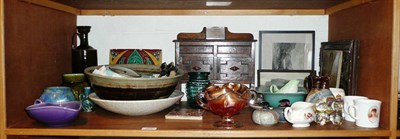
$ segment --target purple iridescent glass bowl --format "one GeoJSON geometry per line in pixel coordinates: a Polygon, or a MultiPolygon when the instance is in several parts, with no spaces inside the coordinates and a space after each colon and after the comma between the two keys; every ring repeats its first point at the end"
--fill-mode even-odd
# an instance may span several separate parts
{"type": "Polygon", "coordinates": [[[81,107],[81,103],[78,101],[69,101],[71,102],[66,102],[58,104],[53,104],[45,103],[35,104],[31,105],[26,108],[25,109],[28,115],[39,122],[51,127],[56,127],[65,126],[71,124],[79,115],[81,107]]]}

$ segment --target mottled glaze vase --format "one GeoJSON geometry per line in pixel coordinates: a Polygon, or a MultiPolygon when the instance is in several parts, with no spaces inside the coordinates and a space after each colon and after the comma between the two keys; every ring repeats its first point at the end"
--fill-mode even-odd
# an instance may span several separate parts
{"type": "Polygon", "coordinates": [[[51,87],[47,87],[42,94],[39,99],[37,99],[35,103],[44,103],[57,104],[65,102],[74,101],[76,100],[74,95],[70,87],[62,86],[55,86],[51,87]]]}
{"type": "Polygon", "coordinates": [[[83,93],[79,95],[79,99],[81,103],[83,111],[86,112],[91,112],[93,107],[94,107],[94,102],[91,100],[89,98],[90,93],[92,92],[90,87],[84,87],[84,91],[83,93]]]}

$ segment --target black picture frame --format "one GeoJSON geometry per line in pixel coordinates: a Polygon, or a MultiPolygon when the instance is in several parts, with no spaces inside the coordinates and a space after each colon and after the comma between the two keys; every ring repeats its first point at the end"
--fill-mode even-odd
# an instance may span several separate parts
{"type": "Polygon", "coordinates": [[[315,48],[315,31],[303,30],[305,31],[259,31],[259,69],[278,70],[314,70],[315,48]]]}
{"type": "MultiPolygon", "coordinates": [[[[341,41],[327,42],[322,42],[320,52],[320,75],[325,76],[330,76],[331,78],[329,84],[330,87],[341,88],[345,90],[346,95],[356,95],[357,89],[357,74],[358,68],[357,70],[359,55],[359,46],[360,42],[357,40],[339,40],[341,41]],[[340,66],[336,68],[333,61],[329,60],[332,56],[333,53],[337,54],[342,55],[340,59],[340,66]],[[336,74],[336,78],[334,69],[337,69],[339,74],[336,74]]],[[[339,58],[340,56],[335,55],[339,58]]]]}
{"type": "Polygon", "coordinates": [[[312,74],[315,71],[313,70],[272,70],[264,69],[261,69],[257,70],[257,85],[258,87],[262,85],[264,85],[265,82],[270,81],[272,80],[270,79],[283,79],[287,80],[300,79],[304,79],[308,76],[312,74]]]}

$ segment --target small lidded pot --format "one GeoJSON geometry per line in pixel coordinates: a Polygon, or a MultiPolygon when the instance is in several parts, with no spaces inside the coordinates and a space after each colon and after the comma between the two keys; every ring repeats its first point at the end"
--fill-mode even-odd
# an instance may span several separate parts
{"type": "Polygon", "coordinates": [[[259,125],[267,126],[271,126],[277,124],[279,121],[279,115],[276,111],[271,108],[273,107],[264,107],[262,108],[261,108],[254,110],[252,114],[252,118],[253,122],[259,125]]]}

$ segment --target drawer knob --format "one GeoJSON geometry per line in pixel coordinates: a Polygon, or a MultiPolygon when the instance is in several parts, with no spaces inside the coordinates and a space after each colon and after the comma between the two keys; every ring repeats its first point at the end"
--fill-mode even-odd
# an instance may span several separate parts
{"type": "Polygon", "coordinates": [[[235,66],[234,66],[230,68],[232,71],[236,71],[240,69],[239,68],[235,66]]]}

